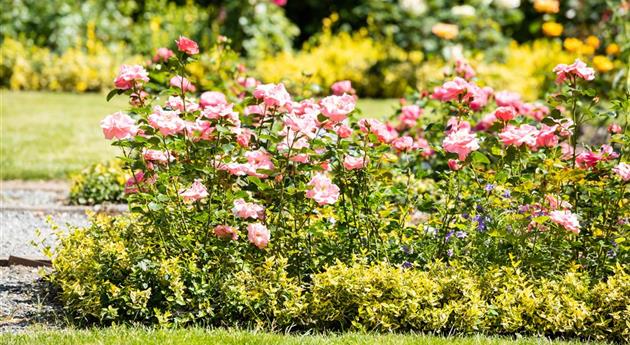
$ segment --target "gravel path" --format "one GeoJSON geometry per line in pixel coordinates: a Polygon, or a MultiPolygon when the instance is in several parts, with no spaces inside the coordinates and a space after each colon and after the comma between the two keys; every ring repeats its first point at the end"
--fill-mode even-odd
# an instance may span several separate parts
{"type": "Polygon", "coordinates": [[[8,267],[0,267],[0,333],[4,333],[8,332],[15,333],[23,331],[32,325],[36,324],[48,327],[57,327],[61,325],[61,308],[52,303],[48,300],[44,282],[39,277],[38,270],[40,269],[21,266],[12,266],[8,267]]]}

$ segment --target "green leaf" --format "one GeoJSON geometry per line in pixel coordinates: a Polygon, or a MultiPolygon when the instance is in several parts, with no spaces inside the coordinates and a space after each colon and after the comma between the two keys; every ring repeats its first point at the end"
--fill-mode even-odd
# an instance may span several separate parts
{"type": "Polygon", "coordinates": [[[473,162],[486,164],[490,164],[491,163],[487,156],[482,153],[478,151],[475,151],[471,154],[473,162]]]}

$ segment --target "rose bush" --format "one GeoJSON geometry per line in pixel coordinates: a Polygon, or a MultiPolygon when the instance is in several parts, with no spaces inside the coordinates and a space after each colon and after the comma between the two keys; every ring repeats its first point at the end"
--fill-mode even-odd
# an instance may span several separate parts
{"type": "MultiPolygon", "coordinates": [[[[293,298],[318,289],[316,276],[332,266],[357,262],[385,262],[415,271],[439,261],[446,265],[459,265],[479,274],[490,269],[518,265],[528,277],[556,277],[575,269],[596,279],[606,280],[617,266],[628,263],[628,164],[628,98],[613,101],[610,114],[603,112],[589,83],[597,75],[581,61],[556,66],[558,90],[545,104],[524,102],[518,93],[481,86],[471,65],[459,60],[451,76],[431,92],[420,92],[405,100],[394,117],[384,120],[361,118],[351,84],[344,81],[331,86],[334,94],[320,99],[291,96],[283,84],[263,84],[242,74],[225,89],[207,91],[190,81],[186,66],[195,61],[198,51],[182,36],[172,54],[166,54],[147,70],[140,66],[124,67],[116,80],[122,80],[108,96],[129,95],[131,108],[108,116],[100,123],[105,137],[123,150],[121,160],[131,177],[125,185],[131,215],[110,219],[95,219],[95,224],[61,239],[52,276],[68,309],[84,320],[128,320],[188,323],[220,320],[229,324],[244,309],[247,320],[270,326],[275,320],[286,325],[306,308],[293,298]],[[580,143],[580,132],[587,121],[602,116],[613,119],[609,143],[592,147],[580,143]],[[249,277],[270,289],[248,296],[249,277]],[[220,300],[234,308],[226,310],[216,304],[220,300]],[[280,301],[265,301],[261,294],[280,301]],[[93,269],[88,278],[83,272],[93,269]]],[[[465,331],[481,329],[479,315],[470,315],[454,328],[465,331]]],[[[500,332],[515,332],[525,328],[520,323],[512,328],[500,321],[500,332]]],[[[352,326],[369,326],[374,319],[369,315],[352,326]]],[[[442,330],[447,325],[439,322],[427,329],[442,330]]],[[[455,287],[468,294],[469,284],[455,287]]],[[[445,318],[461,309],[447,309],[445,318]]],[[[317,317],[315,323],[329,324],[317,317]]],[[[475,292],[469,298],[482,298],[475,292]]]]}

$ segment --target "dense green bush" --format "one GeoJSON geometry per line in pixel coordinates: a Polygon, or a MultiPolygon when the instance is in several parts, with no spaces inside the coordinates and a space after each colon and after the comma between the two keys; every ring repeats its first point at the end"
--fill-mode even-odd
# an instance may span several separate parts
{"type": "Polygon", "coordinates": [[[81,171],[73,174],[70,177],[71,184],[69,196],[69,200],[71,204],[88,205],[100,204],[104,202],[111,202],[115,203],[124,201],[124,193],[125,183],[129,177],[129,173],[123,170],[119,161],[110,161],[105,163],[97,163],[85,168],[81,171]]]}

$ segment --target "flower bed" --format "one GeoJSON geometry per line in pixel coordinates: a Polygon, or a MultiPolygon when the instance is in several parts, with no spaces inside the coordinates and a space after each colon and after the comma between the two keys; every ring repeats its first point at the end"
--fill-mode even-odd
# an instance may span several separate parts
{"type": "Polygon", "coordinates": [[[125,320],[166,323],[257,324],[261,326],[378,329],[405,329],[441,332],[525,333],[622,339],[628,332],[627,318],[628,206],[626,191],[630,174],[625,158],[628,153],[628,98],[612,101],[612,112],[601,111],[595,89],[588,88],[596,73],[579,60],[554,67],[558,91],[545,104],[524,102],[518,94],[480,86],[471,65],[459,60],[446,81],[432,91],[419,93],[402,102],[401,108],[387,121],[361,118],[351,83],[342,80],[331,87],[333,94],[320,99],[292,97],[282,84],[263,84],[241,75],[221,91],[201,91],[187,77],[187,67],[200,52],[195,42],[181,37],[176,52],[167,54],[147,70],[140,66],[123,66],[108,97],[123,94],[130,96],[130,110],[109,115],[100,123],[105,137],[123,150],[122,163],[130,174],[125,190],[132,215],[116,218],[95,218],[93,225],[61,239],[51,280],[59,289],[62,302],[79,320],[104,322],[125,320]],[[610,123],[607,144],[589,147],[579,143],[582,124],[605,116],[610,123]]]}

